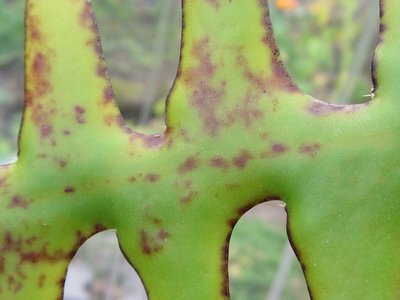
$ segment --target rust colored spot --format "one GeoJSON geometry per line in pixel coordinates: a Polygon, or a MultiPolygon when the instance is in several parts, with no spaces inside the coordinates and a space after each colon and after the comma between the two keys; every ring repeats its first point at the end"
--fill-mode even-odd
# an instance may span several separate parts
{"type": "MultiPolygon", "coordinates": [[[[228,271],[229,251],[229,245],[233,229],[233,227],[229,227],[229,230],[227,234],[226,238],[221,248],[221,264],[220,269],[223,276],[223,280],[221,284],[220,294],[228,299],[229,299],[229,275],[228,271]]],[[[228,223],[229,226],[231,225],[229,221],[228,223]]]]}
{"type": "Polygon", "coordinates": [[[79,20],[82,27],[89,28],[93,28],[94,18],[92,11],[91,6],[89,2],[85,2],[84,8],[79,16],[79,20]]]}
{"type": "Polygon", "coordinates": [[[164,134],[155,134],[153,135],[144,135],[143,138],[142,136],[145,147],[150,148],[157,148],[163,145],[165,136],[164,134]]]}
{"type": "Polygon", "coordinates": [[[241,103],[237,104],[234,110],[228,114],[228,120],[226,125],[230,125],[234,124],[237,120],[242,120],[247,128],[251,126],[254,121],[263,117],[263,111],[257,107],[259,98],[252,95],[251,92],[247,92],[245,98],[241,103]]]}
{"type": "Polygon", "coordinates": [[[132,134],[132,132],[131,128],[128,127],[125,122],[122,116],[118,114],[115,118],[115,120],[118,126],[125,132],[129,134],[132,134]]]}
{"type": "Polygon", "coordinates": [[[63,133],[64,136],[68,136],[72,134],[71,133],[69,130],[64,130],[63,133]]]}
{"type": "Polygon", "coordinates": [[[74,193],[75,192],[75,188],[71,186],[67,186],[66,188],[65,186],[64,192],[67,193],[74,193]]]}
{"type": "Polygon", "coordinates": [[[263,37],[263,41],[270,50],[271,52],[271,61],[270,61],[274,74],[273,86],[279,87],[284,89],[289,92],[297,92],[298,88],[297,87],[286,70],[281,60],[279,50],[276,44],[274,37],[273,29],[270,17],[269,9],[267,3],[263,0],[259,0],[260,5],[263,9],[264,13],[262,20],[263,24],[265,28],[266,32],[265,36],[263,37]]]}
{"type": "Polygon", "coordinates": [[[214,75],[216,66],[212,63],[211,56],[212,50],[210,49],[209,40],[210,39],[206,38],[195,42],[193,44],[192,52],[195,59],[198,63],[198,66],[187,70],[182,74],[184,81],[193,91],[191,103],[195,108],[199,116],[202,121],[203,127],[206,133],[212,135],[216,135],[221,124],[221,121],[217,115],[217,107],[221,104],[225,90],[225,84],[214,86],[210,85],[214,75]]]}
{"type": "Polygon", "coordinates": [[[75,119],[78,124],[84,124],[85,122],[85,114],[86,110],[83,107],[79,106],[75,106],[74,110],[75,114],[75,119]]]}
{"type": "Polygon", "coordinates": [[[152,224],[156,226],[160,226],[162,225],[162,221],[161,219],[156,217],[152,215],[148,212],[146,212],[145,216],[146,220],[150,222],[152,224]]]}
{"type": "Polygon", "coordinates": [[[215,157],[210,159],[209,164],[212,167],[217,168],[223,171],[225,171],[229,169],[231,165],[229,161],[222,157],[215,157]]]}
{"type": "Polygon", "coordinates": [[[272,145],[272,149],[273,153],[280,154],[282,154],[288,151],[288,148],[283,144],[279,143],[272,145]]]}
{"type": "Polygon", "coordinates": [[[164,240],[168,239],[170,236],[170,234],[164,230],[162,229],[161,229],[158,234],[159,239],[164,240]]]}
{"type": "Polygon", "coordinates": [[[199,162],[196,156],[192,156],[188,158],[178,167],[178,173],[183,174],[190,172],[197,168],[199,166],[199,162]]]}
{"type": "Polygon", "coordinates": [[[141,230],[140,235],[140,242],[143,253],[150,255],[156,252],[160,252],[164,248],[164,244],[170,236],[170,235],[166,230],[162,229],[161,229],[153,235],[150,234],[144,230],[141,230]]]}
{"type": "Polygon", "coordinates": [[[63,169],[66,168],[66,167],[68,163],[66,160],[56,157],[53,157],[53,159],[59,166],[59,167],[63,169]]]}
{"type": "Polygon", "coordinates": [[[134,183],[137,181],[136,177],[133,176],[129,178],[128,181],[128,182],[133,184],[134,183]]]}
{"type": "Polygon", "coordinates": [[[237,156],[233,158],[233,163],[237,168],[241,169],[245,168],[247,164],[249,161],[250,160],[254,158],[252,154],[248,151],[246,150],[242,150],[240,154],[237,156]]]}
{"type": "Polygon", "coordinates": [[[190,191],[187,195],[181,197],[180,199],[180,203],[182,204],[186,204],[191,202],[196,195],[197,197],[198,192],[194,191],[190,191]]]}
{"type": "Polygon", "coordinates": [[[105,63],[104,65],[103,61],[99,61],[101,62],[98,62],[96,69],[96,74],[100,77],[106,78],[107,71],[106,68],[105,63]]]}
{"type": "Polygon", "coordinates": [[[316,143],[312,143],[314,144],[305,144],[299,147],[299,153],[311,156],[311,157],[315,157],[320,149],[321,148],[320,144],[316,143]]]}
{"type": "Polygon", "coordinates": [[[103,225],[99,223],[96,223],[94,227],[94,233],[102,232],[103,231],[108,230],[106,229],[108,228],[103,225]]]}
{"type": "Polygon", "coordinates": [[[51,71],[51,66],[48,61],[46,57],[43,53],[39,52],[35,55],[32,65],[32,75],[33,75],[30,79],[34,84],[34,95],[40,97],[44,96],[52,91],[52,87],[49,80],[49,76],[51,71]]]}
{"type": "Polygon", "coordinates": [[[38,237],[34,236],[31,237],[26,239],[25,242],[27,245],[32,246],[38,239],[38,237]]]}
{"type": "Polygon", "coordinates": [[[27,26],[26,26],[28,33],[29,38],[33,41],[38,42],[42,42],[43,38],[43,36],[39,28],[40,28],[39,19],[38,17],[30,15],[28,15],[26,19],[26,22],[27,26]]]}
{"type": "Polygon", "coordinates": [[[145,180],[152,183],[158,181],[160,179],[160,175],[158,174],[152,173],[150,173],[146,175],[145,180]]]}
{"type": "Polygon", "coordinates": [[[16,208],[27,209],[32,201],[29,201],[24,199],[20,196],[13,196],[7,208],[16,208]]]}
{"type": "Polygon", "coordinates": [[[103,93],[103,103],[106,104],[112,103],[112,102],[114,99],[114,94],[111,85],[108,85],[104,88],[103,93]]]}
{"type": "Polygon", "coordinates": [[[47,124],[43,124],[45,125],[41,126],[40,131],[42,139],[43,138],[45,138],[49,136],[53,133],[53,130],[52,126],[51,126],[47,124]]]}
{"type": "Polygon", "coordinates": [[[0,274],[4,273],[5,267],[5,260],[3,256],[0,256],[0,274]]]}

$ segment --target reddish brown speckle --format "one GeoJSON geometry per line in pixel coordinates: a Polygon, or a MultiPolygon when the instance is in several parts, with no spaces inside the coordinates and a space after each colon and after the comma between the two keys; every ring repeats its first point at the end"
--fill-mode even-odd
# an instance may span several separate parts
{"type": "Polygon", "coordinates": [[[85,114],[86,110],[83,107],[79,106],[75,106],[74,110],[75,114],[75,118],[77,123],[80,124],[84,124],[85,122],[85,114]]]}
{"type": "Polygon", "coordinates": [[[8,208],[17,208],[26,209],[28,208],[31,201],[26,200],[24,199],[20,196],[13,196],[8,206],[8,208]]]}
{"type": "Polygon", "coordinates": [[[45,96],[52,91],[52,87],[49,78],[51,70],[51,66],[48,61],[47,57],[43,53],[39,52],[35,56],[32,65],[32,75],[30,79],[33,83],[33,89],[34,96],[41,97],[45,96]]]}
{"type": "Polygon", "coordinates": [[[156,134],[152,135],[144,135],[143,138],[143,142],[146,148],[157,148],[163,145],[165,136],[163,135],[165,134],[156,134]]]}
{"type": "Polygon", "coordinates": [[[186,204],[191,202],[195,196],[197,196],[198,193],[195,191],[191,191],[186,195],[182,196],[180,199],[180,203],[182,204],[186,204]]]}
{"type": "Polygon", "coordinates": [[[97,233],[107,230],[107,229],[108,228],[103,225],[99,223],[97,223],[96,225],[95,223],[94,229],[94,233],[97,233]]]}
{"type": "Polygon", "coordinates": [[[53,131],[53,130],[52,126],[48,125],[49,124],[44,124],[40,129],[41,137],[44,138],[45,138],[51,135],[53,131]]]}
{"type": "Polygon", "coordinates": [[[112,102],[114,99],[114,94],[111,86],[109,85],[108,85],[104,88],[103,93],[103,103],[106,104],[112,103],[112,102]]]}
{"type": "Polygon", "coordinates": [[[273,86],[279,87],[284,89],[289,92],[295,92],[299,90],[292,80],[290,76],[286,70],[281,60],[279,50],[276,45],[274,37],[272,25],[269,13],[269,9],[267,3],[263,0],[259,0],[260,5],[264,11],[264,15],[262,19],[263,24],[266,30],[266,33],[263,39],[263,41],[270,50],[271,52],[271,59],[270,63],[274,72],[273,86]]]}
{"type": "Polygon", "coordinates": [[[216,66],[212,63],[211,54],[212,50],[210,49],[209,40],[205,38],[193,44],[192,52],[194,57],[198,63],[197,67],[186,70],[182,75],[184,81],[193,91],[191,103],[195,108],[199,116],[202,121],[205,132],[211,135],[216,135],[221,124],[221,121],[217,115],[217,107],[221,104],[225,90],[225,86],[224,84],[213,86],[211,84],[211,80],[214,75],[216,66]]]}
{"type": "Polygon", "coordinates": [[[69,130],[64,130],[63,133],[64,136],[68,136],[72,134],[71,133],[69,130]]]}
{"type": "Polygon", "coordinates": [[[170,236],[170,234],[164,230],[160,230],[158,234],[158,236],[161,240],[165,240],[169,238],[170,236]]]}
{"type": "Polygon", "coordinates": [[[142,251],[146,254],[150,255],[152,251],[149,244],[149,238],[147,234],[143,229],[140,233],[140,242],[142,246],[142,251]]]}
{"type": "Polygon", "coordinates": [[[82,27],[87,27],[91,28],[95,25],[93,25],[94,21],[93,19],[94,17],[92,13],[91,6],[89,2],[85,2],[84,8],[81,13],[79,17],[79,20],[82,27]]]}
{"type": "Polygon", "coordinates": [[[133,176],[129,178],[128,181],[128,182],[132,184],[136,182],[137,181],[136,177],[133,176]]]}
{"type": "Polygon", "coordinates": [[[141,230],[140,235],[140,242],[143,253],[150,255],[156,252],[160,252],[164,248],[164,244],[170,236],[170,235],[166,230],[162,229],[161,229],[153,235],[149,234],[146,230],[141,230]]]}
{"type": "Polygon", "coordinates": [[[57,157],[53,157],[53,160],[57,163],[59,167],[63,169],[67,166],[68,162],[64,159],[62,159],[57,157]]]}
{"type": "Polygon", "coordinates": [[[152,173],[150,173],[146,175],[145,180],[152,183],[158,181],[160,179],[160,175],[158,174],[152,173]]]}
{"type": "Polygon", "coordinates": [[[312,143],[314,144],[305,144],[299,147],[299,153],[307,155],[311,157],[315,157],[319,151],[321,147],[320,144],[316,143],[312,143]]]}
{"type": "Polygon", "coordinates": [[[104,65],[103,61],[100,61],[97,65],[96,70],[96,74],[100,77],[102,77],[106,78],[107,71],[106,68],[105,63],[104,65]]]}
{"type": "Polygon", "coordinates": [[[197,168],[199,166],[199,162],[197,158],[194,156],[192,156],[188,158],[178,167],[178,173],[183,174],[190,172],[197,168]]]}
{"type": "Polygon", "coordinates": [[[240,169],[242,169],[246,166],[249,161],[250,160],[254,158],[252,154],[248,151],[246,150],[242,150],[242,151],[238,156],[233,158],[233,162],[236,167],[240,169]]]}
{"type": "Polygon", "coordinates": [[[38,17],[30,15],[28,15],[26,19],[27,26],[26,27],[29,34],[30,35],[28,35],[31,40],[37,42],[42,42],[43,38],[42,33],[41,33],[39,28],[40,26],[38,17]]]}
{"type": "Polygon", "coordinates": [[[65,186],[64,192],[67,193],[74,193],[75,192],[75,188],[71,186],[67,186],[66,188],[65,186]]]}
{"type": "Polygon", "coordinates": [[[231,165],[229,161],[222,157],[215,157],[211,159],[210,160],[209,165],[212,167],[219,169],[223,171],[225,171],[229,169],[231,165]]]}
{"type": "Polygon", "coordinates": [[[288,151],[287,147],[283,144],[279,143],[272,145],[272,149],[273,153],[280,154],[282,154],[288,151]]]}

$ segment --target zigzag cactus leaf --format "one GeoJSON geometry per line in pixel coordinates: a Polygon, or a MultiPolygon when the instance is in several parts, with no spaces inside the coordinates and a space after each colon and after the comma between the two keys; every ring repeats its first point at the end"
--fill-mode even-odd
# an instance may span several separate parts
{"type": "Polygon", "coordinates": [[[149,299],[228,299],[227,254],[229,238],[235,223],[248,208],[272,198],[286,201],[291,240],[305,272],[310,292],[315,299],[400,299],[400,215],[398,115],[396,109],[398,68],[396,63],[399,47],[398,18],[400,6],[395,0],[382,1],[382,44],[378,47],[376,77],[379,83],[374,100],[364,105],[337,106],[318,101],[302,93],[291,80],[280,60],[273,36],[267,5],[261,0],[182,0],[184,19],[181,60],[177,78],[168,100],[166,131],[158,135],[141,135],[126,127],[116,107],[106,71],[90,2],[82,0],[28,0],[26,22],[26,102],[19,144],[18,162],[0,168],[0,299],[61,299],[67,265],[78,247],[94,233],[107,229],[116,229],[121,248],[144,280],[149,299]]]}

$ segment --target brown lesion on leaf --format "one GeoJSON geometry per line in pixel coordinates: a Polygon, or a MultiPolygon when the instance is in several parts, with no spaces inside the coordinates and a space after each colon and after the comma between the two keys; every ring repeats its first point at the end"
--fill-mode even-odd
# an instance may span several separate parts
{"type": "Polygon", "coordinates": [[[53,89],[50,79],[52,70],[47,55],[39,51],[35,53],[27,80],[26,97],[25,101],[26,103],[26,108],[31,109],[31,119],[33,123],[39,130],[39,135],[42,140],[49,140],[51,145],[56,146],[56,141],[54,135],[54,129],[51,121],[58,111],[55,107],[55,100],[51,98],[46,99],[46,103],[40,100],[44,97],[48,97],[51,93],[53,89]]]}
{"type": "Polygon", "coordinates": [[[86,122],[85,117],[86,109],[81,106],[75,106],[74,109],[75,119],[77,123],[82,125],[83,124],[86,122]]]}
{"type": "Polygon", "coordinates": [[[289,147],[286,144],[278,142],[279,143],[273,143],[267,151],[260,154],[260,158],[266,158],[275,157],[278,155],[282,155],[290,151],[289,147]]]}
{"type": "Polygon", "coordinates": [[[105,88],[103,90],[103,104],[107,105],[108,104],[113,103],[114,99],[114,93],[112,88],[111,85],[107,84],[105,88]]]}
{"type": "Polygon", "coordinates": [[[232,159],[232,163],[238,168],[241,169],[245,168],[249,161],[253,159],[254,159],[254,157],[251,152],[250,152],[247,150],[242,150],[239,155],[238,155],[232,159]]]}
{"type": "Polygon", "coordinates": [[[12,197],[9,204],[8,204],[7,208],[20,208],[25,209],[29,208],[29,206],[32,202],[32,200],[28,200],[19,195],[16,195],[12,197]]]}
{"type": "Polygon", "coordinates": [[[13,208],[28,209],[33,200],[29,199],[26,199],[19,195],[16,195],[12,197],[7,208],[11,209],[13,208]]]}
{"type": "Polygon", "coordinates": [[[240,120],[244,123],[245,127],[248,128],[258,119],[261,119],[264,115],[263,111],[258,107],[258,99],[260,98],[254,96],[250,91],[247,91],[243,101],[239,103],[235,106],[234,110],[228,113],[227,120],[226,124],[229,126],[240,120]]]}
{"type": "Polygon", "coordinates": [[[183,162],[178,166],[177,171],[180,174],[185,174],[190,172],[199,167],[200,163],[200,162],[196,155],[188,157],[184,162],[183,162]]]}
{"type": "Polygon", "coordinates": [[[214,168],[216,168],[223,171],[227,171],[231,166],[231,164],[229,160],[224,158],[225,157],[218,156],[211,158],[209,161],[209,165],[214,168]]]}
{"type": "Polygon", "coordinates": [[[192,52],[193,57],[198,63],[197,67],[190,68],[182,73],[183,82],[193,90],[192,98],[190,102],[194,106],[202,121],[205,132],[211,135],[217,135],[222,120],[217,116],[217,108],[222,102],[224,96],[225,90],[224,84],[217,85],[213,85],[212,82],[215,72],[216,65],[212,61],[211,49],[209,39],[205,38],[193,43],[192,52]]]}
{"type": "Polygon", "coordinates": [[[66,186],[64,189],[64,193],[69,194],[75,193],[76,189],[72,186],[66,186]]]}
{"type": "Polygon", "coordinates": [[[318,143],[312,143],[308,144],[304,144],[299,147],[298,152],[301,154],[307,155],[311,157],[315,157],[317,155],[321,148],[321,145],[318,143]]]}
{"type": "Polygon", "coordinates": [[[55,156],[53,156],[53,161],[62,169],[66,168],[68,164],[68,160],[55,156]]]}
{"type": "Polygon", "coordinates": [[[27,35],[29,39],[33,42],[39,43],[43,42],[44,38],[43,34],[40,30],[40,19],[38,16],[30,15],[32,14],[27,14],[26,19],[26,23],[27,35]]]}
{"type": "Polygon", "coordinates": [[[53,88],[50,81],[50,77],[52,69],[47,57],[43,52],[38,51],[34,56],[31,67],[31,75],[29,79],[33,82],[33,90],[32,90],[34,98],[38,97],[42,97],[47,95],[51,92],[53,88]]]}
{"type": "Polygon", "coordinates": [[[221,270],[223,281],[222,279],[220,293],[224,298],[229,299],[230,295],[229,290],[229,275],[228,271],[229,253],[229,245],[231,237],[235,223],[234,222],[230,222],[228,221],[229,230],[225,240],[221,248],[221,259],[220,272],[221,270]]]}
{"type": "Polygon", "coordinates": [[[155,253],[157,253],[163,250],[165,246],[165,244],[171,236],[169,232],[164,229],[160,229],[153,231],[142,229],[140,233],[140,245],[143,253],[147,255],[151,255],[155,253]]]}
{"type": "Polygon", "coordinates": [[[145,176],[145,181],[152,183],[153,183],[159,180],[161,176],[162,175],[154,173],[150,173],[145,176]]]}
{"type": "Polygon", "coordinates": [[[193,198],[197,196],[198,194],[198,192],[193,190],[191,190],[186,194],[179,198],[181,204],[187,204],[193,201],[193,198]]]}
{"type": "Polygon", "coordinates": [[[275,40],[274,36],[272,23],[270,18],[269,7],[265,0],[259,0],[260,5],[264,12],[262,23],[266,31],[266,32],[263,38],[263,43],[270,49],[271,57],[270,61],[274,75],[274,77],[270,84],[274,89],[278,88],[283,89],[291,93],[298,92],[298,88],[294,82],[285,68],[280,56],[280,53],[275,40]]]}

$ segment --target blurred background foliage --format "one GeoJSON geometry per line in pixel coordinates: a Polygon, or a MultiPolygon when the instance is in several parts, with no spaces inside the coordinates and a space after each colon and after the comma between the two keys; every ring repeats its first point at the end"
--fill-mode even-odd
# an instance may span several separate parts
{"type": "MultiPolygon", "coordinates": [[[[371,92],[370,66],[378,30],[378,0],[269,0],[275,35],[285,64],[301,89],[319,99],[334,103],[356,103],[369,101],[371,92]]],[[[118,103],[127,122],[143,131],[160,131],[164,123],[164,100],[170,88],[178,66],[181,16],[179,0],[93,0],[110,75],[118,103]]],[[[282,262],[282,255],[286,237],[283,224],[264,222],[265,217],[262,213],[260,218],[243,219],[235,229],[231,246],[230,267],[232,295],[233,300],[249,300],[267,299],[268,291],[276,276],[275,271],[282,262]]],[[[15,159],[17,137],[23,101],[23,20],[24,1],[20,0],[0,0],[0,161],[10,161],[15,159]]],[[[281,299],[308,299],[299,265],[294,264],[281,299]]]]}

